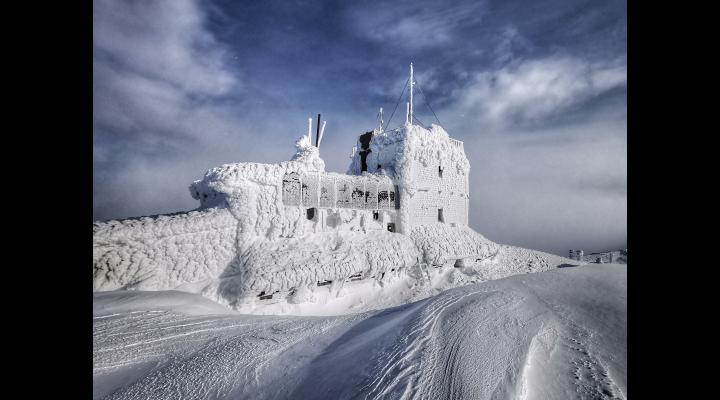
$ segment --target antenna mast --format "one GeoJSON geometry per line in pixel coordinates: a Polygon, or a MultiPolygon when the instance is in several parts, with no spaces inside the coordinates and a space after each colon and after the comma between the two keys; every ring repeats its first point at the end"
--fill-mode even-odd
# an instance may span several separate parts
{"type": "Polygon", "coordinates": [[[379,131],[382,132],[383,130],[384,123],[383,116],[383,109],[381,106],[378,113],[379,124],[380,122],[379,131]]]}
{"type": "Polygon", "coordinates": [[[309,118],[308,121],[308,130],[307,137],[309,142],[311,143],[311,134],[312,122],[312,118],[309,118]]]}
{"type": "Polygon", "coordinates": [[[413,120],[413,88],[414,84],[413,69],[413,64],[411,61],[410,66],[410,92],[409,113],[409,123],[412,124],[413,120]]]}

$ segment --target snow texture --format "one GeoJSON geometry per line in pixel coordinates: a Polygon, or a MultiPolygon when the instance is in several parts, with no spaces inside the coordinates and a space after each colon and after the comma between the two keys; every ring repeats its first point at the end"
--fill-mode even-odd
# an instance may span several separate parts
{"type": "Polygon", "coordinates": [[[262,399],[279,398],[386,399],[390,398],[465,399],[624,399],[627,395],[627,265],[589,265],[506,278],[445,291],[425,299],[382,310],[324,317],[255,316],[211,310],[208,301],[196,295],[173,292],[117,292],[95,293],[93,327],[93,399],[262,399]],[[203,307],[209,311],[204,316],[197,313],[203,307]]]}
{"type": "Polygon", "coordinates": [[[297,289],[304,288],[312,292],[321,282],[329,281],[338,286],[355,274],[362,279],[376,279],[381,280],[384,274],[392,269],[407,268],[417,264],[420,259],[420,254],[411,239],[406,236],[381,231],[371,236],[366,234],[353,232],[320,233],[299,239],[295,238],[281,239],[273,241],[262,240],[255,243],[244,256],[242,262],[235,265],[214,284],[204,291],[205,295],[223,304],[236,305],[236,300],[254,296],[259,293],[272,294],[279,292],[292,296],[297,289]]]}
{"type": "Polygon", "coordinates": [[[499,246],[495,243],[488,240],[478,233],[468,227],[453,227],[440,223],[436,223],[428,225],[421,225],[414,228],[410,234],[414,241],[423,253],[423,257],[426,263],[440,266],[445,265],[449,262],[451,266],[458,260],[463,260],[460,264],[464,264],[463,259],[468,259],[467,262],[484,260],[497,253],[499,246]]]}
{"type": "Polygon", "coordinates": [[[215,278],[223,271],[235,256],[237,220],[225,208],[212,208],[207,210],[171,215],[165,215],[99,223],[93,225],[94,290],[136,289],[145,290],[164,290],[178,288],[184,284],[215,278]]]}

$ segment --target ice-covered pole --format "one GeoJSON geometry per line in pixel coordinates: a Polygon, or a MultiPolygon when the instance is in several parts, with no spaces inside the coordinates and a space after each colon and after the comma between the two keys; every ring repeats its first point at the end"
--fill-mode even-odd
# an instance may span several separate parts
{"type": "Polygon", "coordinates": [[[316,135],[316,147],[319,147],[320,130],[321,114],[318,114],[317,118],[316,135]]]}
{"type": "Polygon", "coordinates": [[[309,118],[308,121],[308,132],[307,136],[309,141],[311,142],[311,138],[312,122],[312,118],[309,118]]]}
{"type": "Polygon", "coordinates": [[[325,128],[326,124],[327,121],[323,121],[322,127],[320,129],[318,145],[318,149],[322,141],[325,128]]]}
{"type": "Polygon", "coordinates": [[[380,122],[379,128],[381,132],[382,130],[384,125],[383,116],[383,109],[381,106],[378,113],[379,124],[380,122]]]}
{"type": "Polygon", "coordinates": [[[410,114],[410,102],[406,103],[406,125],[410,124],[410,118],[409,120],[410,114]]]}
{"type": "Polygon", "coordinates": [[[413,68],[413,64],[411,61],[410,68],[410,95],[409,100],[410,98],[408,110],[410,124],[412,124],[413,118],[413,97],[414,77],[413,68]]]}

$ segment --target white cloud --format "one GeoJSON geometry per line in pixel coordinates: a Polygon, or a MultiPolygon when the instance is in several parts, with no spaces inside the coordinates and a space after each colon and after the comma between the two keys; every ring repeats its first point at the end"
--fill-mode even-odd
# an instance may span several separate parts
{"type": "Polygon", "coordinates": [[[596,250],[625,244],[627,215],[627,182],[626,109],[624,101],[619,97],[607,103],[585,107],[581,105],[627,83],[627,73],[624,59],[605,62],[592,62],[577,57],[563,56],[528,60],[516,59],[501,67],[469,74],[468,83],[451,94],[453,101],[439,111],[443,121],[450,123],[448,133],[465,141],[465,148],[472,165],[471,225],[494,240],[502,242],[539,248],[563,254],[570,248],[582,248],[596,250]],[[571,112],[573,118],[554,120],[558,116],[567,117],[571,112]]]}
{"type": "Polygon", "coordinates": [[[450,43],[455,37],[454,31],[457,27],[470,21],[476,22],[480,19],[485,6],[483,2],[471,1],[464,4],[445,5],[439,8],[435,2],[407,1],[401,4],[394,3],[393,7],[377,8],[368,8],[367,4],[357,3],[357,7],[350,10],[347,15],[347,20],[359,35],[386,45],[399,46],[411,49],[421,49],[450,43]]]}
{"type": "Polygon", "coordinates": [[[453,97],[457,99],[454,108],[457,113],[465,115],[473,115],[477,122],[496,127],[502,127],[516,120],[535,121],[560,112],[572,106],[626,83],[626,67],[624,62],[606,63],[594,63],[571,57],[550,57],[536,60],[518,60],[496,70],[479,72],[470,77],[467,85],[454,91],[453,97]]]}
{"type": "Polygon", "coordinates": [[[162,211],[174,211],[194,203],[187,193],[186,186],[218,161],[228,162],[244,156],[267,157],[267,153],[253,148],[251,127],[245,126],[237,109],[223,102],[224,96],[238,93],[240,82],[237,71],[228,64],[228,48],[214,38],[206,25],[207,16],[195,0],[154,1],[118,1],[96,0],[94,4],[93,70],[94,174],[94,206],[99,218],[139,215],[162,211]]]}
{"type": "Polygon", "coordinates": [[[108,55],[113,58],[113,62],[124,65],[130,72],[149,79],[163,81],[188,93],[207,95],[221,95],[227,93],[238,81],[237,77],[225,67],[225,60],[227,49],[218,43],[204,25],[205,16],[195,0],[154,1],[140,1],[134,2],[110,0],[95,0],[93,12],[93,34],[94,54],[96,59],[108,55]]]}
{"type": "Polygon", "coordinates": [[[133,135],[132,141],[125,142],[136,151],[154,154],[161,150],[168,152],[194,142],[207,142],[225,136],[238,125],[237,118],[228,107],[217,106],[215,101],[238,89],[240,82],[236,72],[226,64],[228,49],[216,40],[205,25],[206,16],[195,0],[155,1],[142,1],[138,2],[95,0],[94,5],[94,28],[93,45],[94,119],[96,134],[104,137],[95,141],[97,152],[103,154],[103,146],[107,146],[108,136],[133,135]]]}

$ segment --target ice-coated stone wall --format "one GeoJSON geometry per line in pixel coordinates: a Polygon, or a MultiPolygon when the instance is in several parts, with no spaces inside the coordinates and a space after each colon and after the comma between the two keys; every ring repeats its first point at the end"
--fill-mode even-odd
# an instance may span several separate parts
{"type": "Polygon", "coordinates": [[[409,213],[413,226],[442,222],[449,224],[462,225],[467,225],[467,202],[469,198],[466,191],[466,183],[467,175],[459,173],[453,168],[443,168],[440,173],[440,162],[433,164],[424,165],[414,159],[411,164],[413,180],[417,188],[408,200],[409,213]],[[439,219],[442,212],[442,221],[439,219]]]}
{"type": "MultiPolygon", "coordinates": [[[[463,143],[450,137],[442,127],[433,124],[429,129],[416,125],[410,125],[394,130],[381,133],[376,131],[371,140],[366,161],[368,173],[385,175],[391,178],[399,188],[400,209],[399,216],[399,232],[409,234],[413,227],[420,225],[440,222],[439,215],[442,208],[442,222],[457,226],[466,226],[468,222],[469,188],[469,180],[470,164],[465,155],[463,143]]],[[[357,152],[353,157],[349,169],[350,174],[362,174],[360,156],[357,152]]]]}

